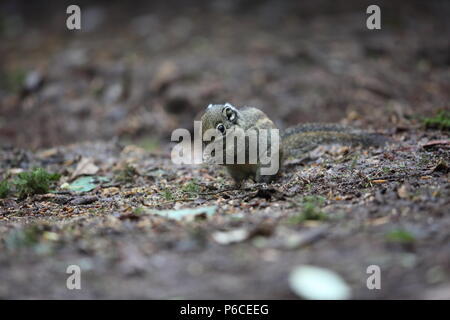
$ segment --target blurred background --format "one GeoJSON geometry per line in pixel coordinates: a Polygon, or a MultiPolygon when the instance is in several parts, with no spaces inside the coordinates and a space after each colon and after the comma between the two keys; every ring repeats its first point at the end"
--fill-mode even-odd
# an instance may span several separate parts
{"type": "Polygon", "coordinates": [[[282,127],[305,121],[336,121],[377,128],[400,127],[418,115],[449,107],[450,95],[449,50],[450,2],[444,0],[422,1],[283,1],[219,0],[197,1],[23,1],[0,2],[0,145],[23,147],[34,149],[84,141],[115,138],[139,144],[149,150],[162,147],[169,141],[172,130],[180,127],[191,128],[207,104],[229,102],[238,106],[249,105],[261,108],[282,127]],[[366,25],[366,7],[374,3],[381,7],[382,30],[367,30],[366,25]],[[66,7],[77,3],[81,8],[81,30],[67,30],[66,25],[66,7]]]}

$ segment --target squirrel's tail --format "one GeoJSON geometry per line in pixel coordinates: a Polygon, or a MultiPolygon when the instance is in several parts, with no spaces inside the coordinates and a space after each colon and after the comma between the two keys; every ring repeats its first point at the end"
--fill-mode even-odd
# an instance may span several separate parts
{"type": "Polygon", "coordinates": [[[282,137],[283,154],[286,158],[291,157],[302,157],[307,152],[322,144],[335,144],[352,145],[375,146],[381,146],[385,144],[387,140],[386,137],[376,133],[370,133],[346,126],[337,124],[315,123],[307,123],[288,128],[284,133],[282,137]]]}

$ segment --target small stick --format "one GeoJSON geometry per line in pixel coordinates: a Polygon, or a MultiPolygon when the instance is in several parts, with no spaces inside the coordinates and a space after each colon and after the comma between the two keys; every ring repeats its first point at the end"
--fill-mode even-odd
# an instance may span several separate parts
{"type": "Polygon", "coordinates": [[[233,191],[242,190],[242,189],[234,187],[232,188],[228,188],[214,191],[210,192],[199,193],[199,195],[214,195],[225,192],[229,191],[233,191]]]}

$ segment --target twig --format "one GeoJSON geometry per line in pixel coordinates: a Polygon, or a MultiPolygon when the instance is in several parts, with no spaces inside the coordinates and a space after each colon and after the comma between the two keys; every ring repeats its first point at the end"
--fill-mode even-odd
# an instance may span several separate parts
{"type": "Polygon", "coordinates": [[[214,195],[225,192],[230,191],[244,190],[239,188],[234,187],[232,188],[228,188],[220,190],[218,190],[210,192],[199,193],[199,195],[214,195]]]}
{"type": "Polygon", "coordinates": [[[193,201],[198,199],[198,195],[197,197],[189,198],[177,198],[170,200],[165,201],[160,203],[154,204],[154,206],[159,205],[170,204],[176,202],[189,201],[193,201]]]}
{"type": "Polygon", "coordinates": [[[395,181],[399,179],[405,178],[409,178],[421,176],[425,174],[427,174],[423,172],[419,173],[411,174],[409,174],[391,175],[378,177],[361,179],[361,180],[345,182],[340,183],[340,185],[351,185],[359,183],[366,181],[367,182],[368,181],[369,183],[374,180],[393,180],[395,181]]]}

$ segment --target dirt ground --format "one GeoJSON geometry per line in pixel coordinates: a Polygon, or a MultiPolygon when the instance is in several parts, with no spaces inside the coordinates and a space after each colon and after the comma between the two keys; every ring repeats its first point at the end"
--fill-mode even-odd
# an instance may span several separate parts
{"type": "Polygon", "coordinates": [[[354,299],[450,299],[450,131],[426,127],[422,120],[450,107],[449,3],[437,1],[378,1],[382,10],[382,30],[371,31],[365,28],[367,1],[285,1],[207,1],[199,3],[166,1],[149,4],[141,0],[131,4],[81,1],[83,31],[67,31],[64,3],[31,4],[26,1],[4,2],[0,5],[0,178],[13,181],[18,174],[40,167],[61,175],[50,192],[20,197],[13,193],[0,200],[0,298],[101,299],[119,298],[182,299],[296,299],[288,277],[297,266],[312,265],[332,270],[348,284],[354,299]],[[219,192],[233,182],[221,167],[176,165],[170,160],[170,133],[177,128],[191,129],[207,104],[225,102],[262,108],[282,129],[301,122],[317,121],[342,123],[380,133],[391,139],[384,148],[320,146],[301,159],[287,161],[280,179],[271,185],[247,183],[242,190],[219,192]],[[188,208],[206,210],[192,219],[175,220],[156,214],[162,210],[178,210],[188,208]],[[67,290],[67,265],[79,265],[82,271],[82,290],[67,290]],[[366,268],[377,264],[381,270],[381,290],[368,290],[366,268]],[[74,182],[83,177],[94,177],[92,191],[78,192],[70,189],[74,182]]]}

